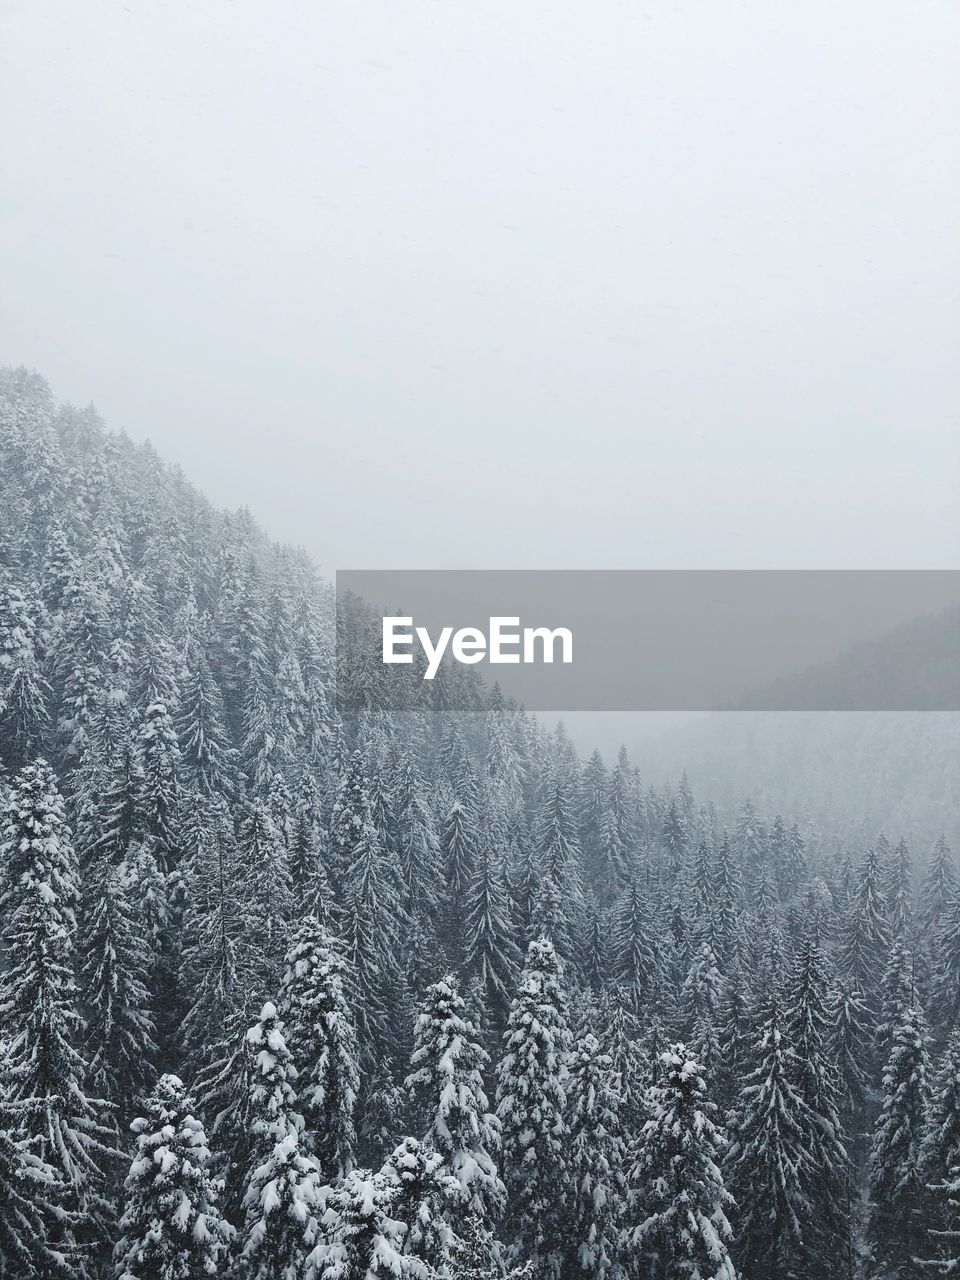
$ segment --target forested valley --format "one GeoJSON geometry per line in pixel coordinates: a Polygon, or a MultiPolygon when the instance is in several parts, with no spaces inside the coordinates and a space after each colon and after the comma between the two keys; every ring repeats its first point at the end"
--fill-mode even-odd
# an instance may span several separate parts
{"type": "Polygon", "coordinates": [[[337,701],[333,591],[302,552],[270,543],[247,512],[217,511],[149,446],[107,431],[94,412],[56,404],[41,377],[21,369],[0,376],[0,1276],[89,1280],[386,1280],[841,1280],[960,1275],[960,896],[948,841],[918,847],[895,830],[851,846],[745,791],[736,808],[717,810],[681,776],[668,788],[647,786],[627,756],[582,758],[569,737],[479,683],[470,714],[445,709],[443,680],[424,686],[420,710],[397,716],[378,707],[376,672],[355,668],[337,701]]]}

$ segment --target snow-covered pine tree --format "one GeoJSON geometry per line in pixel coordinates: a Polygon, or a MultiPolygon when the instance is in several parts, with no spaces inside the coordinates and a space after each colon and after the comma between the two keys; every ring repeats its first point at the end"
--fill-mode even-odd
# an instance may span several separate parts
{"type": "Polygon", "coordinates": [[[40,749],[43,737],[47,729],[52,692],[41,670],[41,638],[38,625],[39,602],[27,600],[5,565],[0,564],[0,758],[11,768],[21,767],[40,749]]]}
{"type": "Polygon", "coordinates": [[[207,796],[218,793],[231,794],[234,786],[235,759],[226,734],[222,693],[211,668],[207,653],[209,623],[205,621],[202,631],[191,637],[185,657],[187,672],[176,717],[176,726],[182,753],[183,773],[189,786],[207,796]]]}
{"type": "Polygon", "coordinates": [[[125,711],[116,712],[110,717],[102,717],[98,737],[102,745],[101,749],[87,753],[82,762],[95,764],[98,770],[100,791],[94,799],[96,818],[96,838],[91,848],[107,856],[115,866],[126,858],[135,839],[142,835],[141,799],[143,779],[138,750],[125,711]],[[108,741],[106,729],[109,722],[112,741],[108,741]]]}
{"type": "Polygon", "coordinates": [[[357,987],[357,1023],[361,1052],[371,1060],[386,1051],[396,1022],[398,995],[401,988],[398,945],[400,912],[396,886],[369,813],[368,790],[359,751],[352,760],[346,783],[342,786],[334,809],[331,851],[336,874],[333,888],[343,906],[343,934],[346,956],[357,987]]]}
{"type": "Polygon", "coordinates": [[[625,1148],[622,1136],[618,1082],[613,1063],[591,1031],[579,1037],[571,1055],[566,1085],[568,1142],[565,1165],[568,1189],[567,1234],[568,1244],[567,1274],[599,1280],[618,1280],[623,1275],[621,1222],[626,1190],[624,1175],[625,1148]]]}
{"type": "Polygon", "coordinates": [[[613,1086],[618,1099],[618,1110],[623,1138],[628,1147],[638,1134],[647,1117],[643,1094],[644,1085],[640,1051],[641,1030],[638,1021],[629,1010],[626,994],[618,989],[603,993],[598,1003],[596,1017],[596,1033],[605,1054],[610,1057],[613,1086]]]}
{"type": "Polygon", "coordinates": [[[570,961],[573,957],[576,926],[583,903],[583,891],[579,865],[580,857],[579,840],[566,778],[554,769],[546,780],[537,816],[536,847],[542,878],[556,888],[559,910],[550,937],[563,961],[570,961]]]}
{"type": "Polygon", "coordinates": [[[457,1190],[455,1200],[460,1212],[478,1216],[488,1223],[503,1211],[505,1192],[495,1164],[500,1145],[500,1124],[488,1110],[488,1101],[483,1086],[483,1073],[489,1062],[451,974],[427,988],[415,1025],[411,1071],[404,1084],[412,1094],[415,1112],[422,1127],[424,1141],[441,1155],[444,1171],[454,1178],[457,1190]]]}
{"type": "Polygon", "coordinates": [[[67,606],[58,633],[54,669],[55,704],[59,707],[57,726],[67,761],[79,760],[89,744],[102,706],[107,656],[109,621],[105,593],[97,582],[85,580],[78,564],[70,584],[67,606]]]}
{"type": "Polygon", "coordinates": [[[332,1182],[354,1167],[356,1139],[354,1116],[360,1081],[356,1033],[346,994],[346,964],[334,941],[317,918],[309,915],[298,927],[287,954],[281,992],[281,1011],[302,1065],[298,1082],[300,1109],[304,1118],[307,1142],[320,1165],[326,1180],[332,1182]]]}
{"type": "Polygon", "coordinates": [[[960,1163],[952,1166],[946,1178],[942,1181],[928,1184],[932,1214],[931,1224],[928,1228],[930,1240],[922,1255],[923,1275],[936,1274],[951,1277],[960,1276],[960,1163]]]}
{"type": "Polygon", "coordinates": [[[251,1162],[243,1200],[245,1217],[241,1233],[240,1270],[243,1280],[298,1280],[317,1236],[318,1222],[324,1208],[324,1181],[319,1165],[303,1148],[303,1118],[297,1109],[296,1074],[284,1036],[284,1029],[273,1003],[266,1003],[258,1021],[247,1033],[248,1050],[251,1055],[249,1125],[252,1138],[251,1162]]]}
{"type": "Polygon", "coordinates": [[[323,1215],[321,1239],[308,1256],[304,1280],[431,1280],[430,1270],[421,1259],[403,1254],[404,1225],[392,1216],[398,1188],[382,1174],[363,1169],[351,1171],[336,1187],[323,1215]]]}
{"type": "Polygon", "coordinates": [[[804,1130],[803,1149],[814,1165],[809,1192],[812,1203],[811,1228],[815,1238],[807,1242],[808,1279],[832,1280],[840,1259],[847,1259],[846,1272],[852,1272],[853,1185],[851,1169],[839,1113],[837,1071],[829,1049],[832,1012],[828,976],[819,944],[810,936],[799,945],[787,984],[786,1033],[794,1054],[788,1059],[793,1084],[806,1109],[799,1118],[804,1130]]]}
{"type": "Polygon", "coordinates": [[[460,1197],[460,1184],[445,1169],[445,1162],[440,1153],[413,1137],[405,1137],[392,1153],[380,1172],[392,1194],[390,1213],[393,1219],[403,1224],[401,1251],[404,1256],[421,1261],[433,1277],[449,1276],[451,1259],[456,1238],[448,1218],[460,1197]]]}
{"type": "Polygon", "coordinates": [[[935,844],[921,887],[919,919],[925,935],[933,941],[937,938],[944,924],[947,912],[956,894],[957,884],[956,868],[951,851],[942,834],[935,844]]]}
{"type": "Polygon", "coordinates": [[[754,1011],[752,993],[742,965],[739,961],[730,966],[725,977],[723,999],[719,1012],[718,1033],[719,1056],[711,1089],[721,1113],[725,1118],[738,1099],[745,1075],[754,1066],[755,1036],[752,1016],[754,1011]]]}
{"type": "Polygon", "coordinates": [[[922,1155],[923,1170],[929,1194],[930,1222],[928,1227],[930,1242],[923,1256],[929,1271],[946,1275],[960,1275],[960,1032],[956,1028],[951,1035],[937,1069],[932,1088],[922,1155]]]}
{"type": "Polygon", "coordinates": [[[638,1016],[655,998],[660,981],[659,965],[653,942],[650,906],[641,888],[638,873],[634,871],[622,893],[615,909],[612,937],[613,966],[619,985],[627,994],[632,1012],[638,1016]]]}
{"type": "Polygon", "coordinates": [[[851,1141],[851,1148],[858,1165],[862,1159],[871,1092],[870,1073],[874,1050],[870,1027],[870,1014],[858,985],[838,981],[833,988],[831,999],[831,1027],[829,1035],[830,1055],[837,1068],[838,1108],[842,1124],[851,1141]]]}
{"type": "Polygon", "coordinates": [[[152,850],[163,874],[170,872],[178,863],[182,845],[180,825],[180,752],[172,720],[164,703],[154,701],[146,709],[138,734],[140,777],[139,811],[145,832],[152,837],[152,850]]]}
{"type": "Polygon", "coordinates": [[[947,908],[943,919],[935,968],[934,982],[940,1015],[939,1021],[943,1027],[950,1030],[960,1019],[960,893],[957,892],[947,908]]]}
{"type": "Polygon", "coordinates": [[[130,898],[129,870],[125,863],[114,867],[106,851],[97,850],[89,862],[82,879],[83,926],[80,942],[81,997],[83,1012],[83,1042],[87,1061],[87,1082],[99,1096],[111,1099],[125,1116],[148,1080],[157,1048],[148,987],[152,958],[130,898]]]}
{"type": "Polygon", "coordinates": [[[464,928],[464,973],[478,980],[483,991],[486,1007],[499,1027],[515,986],[520,960],[520,953],[513,936],[515,931],[511,920],[499,861],[487,841],[481,841],[473,852],[472,869],[461,908],[465,913],[464,928]]]}
{"type": "Polygon", "coordinates": [[[259,960],[253,954],[257,936],[256,923],[249,918],[242,879],[238,873],[236,844],[230,814],[222,799],[197,813],[198,829],[193,833],[195,849],[187,869],[187,903],[184,915],[180,974],[187,1005],[183,1026],[183,1047],[198,1093],[210,1117],[216,1116],[221,1109],[200,1082],[218,1073],[214,1065],[235,1055],[248,1025],[247,1002],[258,983],[259,960]]]}
{"type": "Polygon", "coordinates": [[[86,1094],[87,1063],[75,1046],[80,1024],[74,970],[77,930],[75,912],[79,894],[76,857],[53,772],[46,762],[40,759],[17,774],[8,800],[0,840],[0,912],[4,968],[0,976],[0,1016],[7,1034],[7,1078],[11,1102],[18,1104],[24,1133],[35,1142],[35,1153],[54,1169],[57,1180],[63,1184],[63,1243],[73,1246],[72,1223],[77,1222],[83,1238],[98,1240],[109,1208],[101,1194],[103,1182],[100,1161],[107,1154],[104,1104],[86,1094]]]}
{"type": "Polygon", "coordinates": [[[927,1031],[922,1012],[913,1006],[905,1010],[895,1031],[883,1075],[881,1107],[874,1134],[869,1163],[869,1187],[870,1207],[866,1233],[870,1251],[870,1275],[878,1278],[913,1276],[915,1269],[914,1259],[923,1255],[929,1244],[926,1235],[930,1200],[924,1177],[923,1145],[929,1117],[929,1096],[927,1031]]]}
{"type": "Polygon", "coordinates": [[[256,921],[258,966],[262,991],[271,990],[279,980],[288,944],[293,905],[287,851],[265,804],[254,800],[240,826],[238,837],[237,868],[242,882],[247,914],[252,922],[256,921]]]}
{"type": "Polygon", "coordinates": [[[497,1115],[502,1127],[503,1173],[508,1193],[508,1223],[512,1239],[509,1256],[515,1261],[531,1261],[537,1273],[556,1280],[562,1269],[565,1232],[563,1188],[567,1137],[564,1080],[570,1046],[566,996],[559,962],[551,942],[541,938],[530,943],[517,994],[512,1002],[504,1039],[505,1050],[497,1069],[497,1115]]]}
{"type": "Polygon", "coordinates": [[[880,984],[878,1001],[879,1017],[875,1034],[875,1056],[882,1063],[886,1063],[896,1029],[900,1024],[905,1009],[915,1002],[916,983],[913,957],[898,939],[893,942],[880,984]]]}
{"type": "Polygon", "coordinates": [[[727,836],[725,833],[717,846],[712,882],[713,944],[722,972],[726,973],[743,954],[743,893],[740,870],[727,836]]]}
{"type": "Polygon", "coordinates": [[[868,853],[859,870],[852,902],[842,925],[838,965],[841,975],[848,984],[856,983],[867,999],[867,1004],[875,1023],[877,1015],[877,996],[891,941],[884,893],[883,874],[884,869],[880,849],[875,847],[868,853]]]}
{"type": "Polygon", "coordinates": [[[924,1137],[923,1164],[925,1175],[929,1181],[947,1181],[953,1167],[960,1163],[960,1029],[955,1028],[946,1045],[932,1081],[927,1129],[924,1137]]]}
{"type": "Polygon", "coordinates": [[[442,825],[440,839],[442,861],[448,896],[456,902],[465,891],[473,872],[474,853],[476,838],[470,806],[459,794],[455,794],[448,805],[442,825]]]}
{"type": "Polygon", "coordinates": [[[423,922],[434,917],[438,911],[442,878],[440,845],[424,783],[412,754],[407,750],[401,756],[393,781],[390,798],[393,821],[393,847],[403,886],[403,908],[409,916],[423,922]]]}
{"type": "Polygon", "coordinates": [[[607,987],[609,964],[608,945],[609,921],[601,910],[596,898],[592,897],[587,907],[585,935],[580,967],[586,987],[597,997],[607,987]]]}
{"type": "Polygon", "coordinates": [[[137,1144],[125,1185],[125,1206],[119,1225],[120,1236],[114,1250],[116,1280],[198,1280],[224,1273],[235,1229],[221,1217],[220,1200],[223,1185],[210,1172],[210,1153],[202,1122],[197,1118],[195,1105],[179,1078],[169,1074],[161,1076],[147,1101],[144,1115],[132,1122],[137,1144]]]}
{"type": "Polygon", "coordinates": [[[400,1140],[405,1124],[406,1115],[409,1108],[409,1094],[397,1081],[389,1068],[385,1067],[369,1078],[364,1089],[365,1101],[358,1127],[358,1148],[364,1163],[373,1167],[379,1167],[400,1140]]]}
{"type": "Polygon", "coordinates": [[[603,829],[606,812],[606,800],[609,783],[609,775],[601,752],[595,749],[584,765],[580,775],[578,793],[578,818],[580,843],[583,850],[591,884],[595,891],[603,891],[609,882],[608,869],[603,856],[603,829]]]}
{"type": "Polygon", "coordinates": [[[745,1280],[801,1280],[807,1273],[808,1256],[815,1250],[810,1185],[817,1171],[806,1149],[807,1133],[815,1121],[791,1082],[797,1075],[796,1055],[784,1036],[784,1020],[775,991],[766,1000],[767,1007],[755,1051],[756,1066],[747,1076],[732,1118],[734,1139],[727,1156],[728,1180],[740,1211],[737,1235],[738,1263],[745,1280]]]}
{"type": "Polygon", "coordinates": [[[294,903],[301,913],[316,915],[323,923],[331,925],[335,915],[325,863],[326,838],[322,815],[323,799],[318,780],[311,774],[306,774],[301,780],[295,808],[290,839],[288,860],[294,903]]]}
{"type": "MultiPolygon", "coordinates": [[[[34,1143],[22,1133],[19,1125],[23,1107],[0,1101],[0,1275],[15,1280],[45,1280],[51,1276],[68,1277],[72,1272],[71,1259],[50,1242],[50,1233],[60,1214],[61,1189],[54,1169],[40,1158],[33,1149],[34,1143]]],[[[6,1094],[6,1081],[0,1079],[0,1098],[6,1094]]],[[[0,1060],[5,1060],[5,1046],[0,1042],[0,1060]]]]}
{"type": "Polygon", "coordinates": [[[697,1060],[706,1076],[711,1077],[718,1066],[721,1053],[719,1041],[724,994],[724,984],[712,946],[707,942],[702,942],[694,955],[681,990],[681,1010],[687,1046],[697,1060]]]}
{"type": "Polygon", "coordinates": [[[674,1044],[661,1055],[658,1082],[649,1092],[650,1115],[640,1135],[629,1175],[629,1238],[634,1255],[633,1274],[642,1274],[639,1258],[644,1258],[650,1274],[669,1280],[737,1280],[737,1271],[730,1256],[732,1232],[728,1216],[734,1203],[720,1168],[727,1141],[715,1118],[716,1108],[710,1099],[699,1063],[682,1043],[674,1044]]]}
{"type": "Polygon", "coordinates": [[[681,878],[686,850],[686,835],[680,808],[675,798],[671,797],[660,825],[659,844],[665,856],[665,873],[671,882],[675,883],[681,878]]]}
{"type": "Polygon", "coordinates": [[[905,944],[913,917],[912,863],[910,853],[905,841],[902,837],[890,855],[885,870],[885,887],[887,902],[887,915],[892,939],[905,944]]]}

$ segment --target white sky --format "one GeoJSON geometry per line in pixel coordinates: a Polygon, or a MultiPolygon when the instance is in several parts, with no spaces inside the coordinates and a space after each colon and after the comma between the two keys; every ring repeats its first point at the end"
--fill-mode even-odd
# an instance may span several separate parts
{"type": "Polygon", "coordinates": [[[950,0],[683,0],[310,0],[12,0],[0,0],[0,361],[38,367],[61,398],[95,403],[110,425],[152,441],[220,505],[248,504],[273,536],[304,544],[325,567],[956,566],[960,557],[960,128],[960,9],[950,0]]]}

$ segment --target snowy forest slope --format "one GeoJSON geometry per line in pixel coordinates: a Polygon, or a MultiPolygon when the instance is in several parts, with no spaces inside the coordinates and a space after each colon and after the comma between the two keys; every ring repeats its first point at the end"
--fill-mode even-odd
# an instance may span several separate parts
{"type": "Polygon", "coordinates": [[[956,1179],[960,1165],[960,900],[947,841],[913,851],[893,833],[850,848],[829,830],[759,811],[747,784],[729,824],[687,784],[647,786],[627,756],[581,759],[567,736],[478,685],[476,713],[453,718],[433,691],[420,711],[399,718],[377,710],[375,673],[352,672],[350,711],[338,716],[332,700],[333,641],[331,592],[302,553],[270,544],[247,513],[217,512],[149,447],[106,432],[93,411],[58,406],[36,374],[0,372],[0,921],[0,1275],[253,1280],[492,1277],[515,1271],[550,1280],[759,1280],[924,1274],[917,1257],[958,1267],[956,1179]]]}

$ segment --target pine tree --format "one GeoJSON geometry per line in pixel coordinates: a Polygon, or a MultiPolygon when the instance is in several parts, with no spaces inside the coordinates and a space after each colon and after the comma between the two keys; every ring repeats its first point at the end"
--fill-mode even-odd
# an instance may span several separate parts
{"type": "MultiPolygon", "coordinates": [[[[104,733],[103,751],[89,753],[83,758],[97,765],[99,795],[95,796],[96,836],[90,851],[104,854],[116,866],[126,859],[134,841],[143,835],[141,797],[144,783],[139,754],[125,712],[111,726],[113,741],[109,744],[104,733]]],[[[101,723],[105,731],[108,722],[105,718],[101,723]]]]}
{"type": "Polygon", "coordinates": [[[502,1212],[505,1191],[496,1169],[496,1157],[500,1147],[500,1128],[497,1119],[489,1113],[482,1075],[489,1061],[450,974],[428,988],[416,1021],[411,1071],[404,1083],[413,1096],[415,1110],[422,1124],[424,1141],[434,1148],[442,1158],[443,1170],[455,1180],[456,1191],[454,1201],[462,1212],[490,1221],[502,1212]]]}
{"type": "Polygon", "coordinates": [[[149,1006],[148,983],[151,959],[130,899],[129,866],[114,867],[104,852],[96,853],[83,879],[84,927],[81,934],[82,1003],[84,1012],[84,1048],[88,1059],[87,1080],[101,1097],[111,1098],[126,1112],[148,1079],[156,1050],[154,1021],[149,1006]]]}
{"type": "Polygon", "coordinates": [[[344,904],[343,934],[346,958],[356,981],[357,1003],[357,1024],[362,1054],[372,1060],[389,1044],[401,979],[398,962],[398,907],[395,884],[370,815],[369,789],[359,751],[354,753],[347,776],[338,792],[332,820],[331,869],[334,892],[344,904]]]}
{"type": "Polygon", "coordinates": [[[728,1216],[734,1200],[726,1188],[719,1164],[726,1148],[726,1138],[714,1119],[716,1108],[710,1099],[699,1063],[682,1043],[676,1043],[661,1055],[658,1079],[649,1096],[650,1115],[640,1136],[636,1156],[629,1173],[631,1227],[628,1238],[636,1253],[653,1257],[650,1274],[669,1280],[737,1280],[737,1272],[728,1252],[732,1234],[728,1216]]]}
{"type": "Polygon", "coordinates": [[[279,979],[289,940],[289,932],[292,913],[292,895],[287,855],[280,835],[265,805],[255,800],[241,825],[238,836],[238,873],[242,880],[247,912],[256,925],[258,940],[259,968],[263,990],[270,990],[279,979]]]}
{"type": "Polygon", "coordinates": [[[870,1092],[870,1071],[873,1053],[869,1013],[859,986],[837,982],[832,995],[832,1024],[829,1040],[830,1054],[837,1067],[838,1095],[838,1108],[844,1128],[851,1136],[855,1153],[859,1161],[864,1138],[870,1092]]]}
{"type": "Polygon", "coordinates": [[[891,948],[880,986],[878,1003],[879,1015],[875,1036],[875,1053],[880,1062],[886,1062],[895,1032],[901,1021],[904,1011],[914,1002],[915,979],[913,958],[900,941],[895,941],[891,948]]]}
{"type": "Polygon", "coordinates": [[[922,1256],[924,1274],[934,1273],[954,1277],[960,1275],[960,1164],[954,1164],[944,1181],[927,1185],[934,1213],[932,1225],[928,1228],[930,1240],[922,1256]]]}
{"type": "MultiPolygon", "coordinates": [[[[258,983],[259,959],[252,954],[257,938],[257,923],[250,919],[242,880],[237,867],[237,854],[230,814],[221,803],[198,815],[194,853],[188,866],[187,905],[183,920],[181,978],[188,1005],[183,1024],[184,1047],[195,1079],[207,1077],[215,1061],[232,1057],[242,1033],[248,1025],[247,1000],[258,983]]],[[[198,1083],[197,1090],[206,1106],[211,1101],[198,1083]]]]}
{"type": "Polygon", "coordinates": [[[308,1253],[317,1236],[319,1216],[323,1206],[321,1169],[303,1147],[303,1118],[297,1110],[296,1076],[275,1006],[268,1002],[262,1010],[259,1021],[247,1032],[247,1044],[252,1057],[249,1116],[253,1143],[244,1199],[245,1218],[242,1230],[241,1272],[245,1280],[294,1280],[302,1274],[308,1253]]]}
{"type": "Polygon", "coordinates": [[[737,1102],[744,1077],[755,1065],[754,1004],[751,991],[742,966],[739,962],[730,967],[724,982],[724,992],[719,1014],[717,1038],[719,1049],[712,1090],[721,1113],[725,1118],[737,1102]]]}
{"type": "Polygon", "coordinates": [[[107,657],[108,616],[104,594],[96,583],[84,581],[79,566],[70,587],[71,598],[58,633],[55,661],[54,685],[59,711],[57,725],[68,761],[79,759],[87,748],[102,705],[107,657]]]}
{"type": "Polygon", "coordinates": [[[342,1176],[354,1166],[356,1140],[354,1115],[360,1082],[356,1034],[345,991],[347,983],[346,964],[334,942],[316,917],[307,917],[299,926],[286,957],[282,989],[281,1008],[302,1066],[297,1087],[308,1140],[327,1182],[342,1176]]]}
{"type": "Polygon", "coordinates": [[[681,1003],[687,1043],[705,1073],[709,1075],[717,1068],[721,1053],[719,1040],[724,990],[724,985],[712,947],[708,942],[703,942],[693,958],[681,992],[681,1003]]]}
{"type": "Polygon", "coordinates": [[[408,916],[423,921],[438,911],[441,879],[441,853],[432,815],[422,779],[411,754],[406,752],[400,761],[391,795],[391,806],[393,817],[393,845],[403,884],[403,906],[408,916]]]}
{"type": "Polygon", "coordinates": [[[570,1063],[566,1090],[567,1096],[569,1141],[567,1149],[566,1168],[569,1189],[567,1224],[570,1274],[614,1280],[622,1275],[620,1218],[626,1189],[623,1171],[625,1152],[619,1112],[620,1100],[612,1061],[591,1031],[578,1038],[570,1063]]]}
{"type": "Polygon", "coordinates": [[[929,1181],[949,1182],[952,1167],[960,1163],[960,1029],[955,1028],[949,1039],[937,1068],[932,1086],[927,1129],[924,1138],[923,1163],[925,1175],[929,1181]]]}
{"type": "Polygon", "coordinates": [[[395,1079],[389,1067],[384,1067],[367,1078],[363,1092],[364,1097],[358,1129],[359,1147],[364,1163],[378,1168],[401,1137],[409,1100],[407,1092],[395,1079]]]}
{"type": "Polygon", "coordinates": [[[499,1014],[504,1010],[515,987],[520,958],[519,950],[515,942],[500,866],[489,845],[485,841],[474,851],[472,872],[463,903],[465,918],[464,972],[480,981],[488,1008],[499,1014]]]}
{"type": "Polygon", "coordinates": [[[674,884],[681,876],[686,849],[686,835],[680,809],[675,799],[671,798],[660,827],[660,843],[667,860],[667,876],[674,884]]]}
{"type": "Polygon", "coordinates": [[[203,638],[197,635],[190,646],[187,655],[188,672],[176,718],[176,724],[182,755],[183,772],[189,784],[203,795],[229,794],[233,791],[234,758],[227,739],[222,695],[209,664],[203,638]]]}
{"type": "Polygon", "coordinates": [[[459,795],[455,795],[448,807],[441,830],[441,852],[447,891],[451,900],[458,901],[465,891],[473,873],[476,839],[471,808],[459,795]]]}
{"type": "Polygon", "coordinates": [[[315,914],[322,922],[329,923],[332,919],[332,904],[330,886],[325,865],[325,835],[322,816],[322,797],[319,785],[311,774],[302,779],[290,837],[288,863],[295,907],[299,907],[301,914],[315,914]]]}
{"type": "Polygon", "coordinates": [[[31,604],[16,585],[8,569],[0,563],[0,756],[13,767],[23,766],[39,750],[47,727],[52,692],[41,670],[41,639],[37,622],[37,607],[31,604]]]}
{"type": "Polygon", "coordinates": [[[416,1259],[429,1269],[429,1274],[439,1276],[448,1275],[455,1236],[447,1218],[459,1198],[460,1184],[445,1171],[443,1157],[415,1138],[406,1136],[395,1149],[381,1170],[381,1175],[392,1193],[390,1216],[403,1225],[401,1252],[405,1258],[416,1259]]]}
{"type": "Polygon", "coordinates": [[[925,935],[932,939],[937,938],[944,924],[946,916],[957,890],[956,870],[951,851],[942,834],[936,842],[921,888],[920,919],[925,935]]]}
{"type": "Polygon", "coordinates": [[[628,1146],[638,1134],[646,1118],[639,1048],[640,1026],[628,1007],[625,993],[616,989],[602,995],[597,1007],[596,1022],[597,1034],[604,1052],[610,1057],[613,1086],[618,1098],[618,1109],[624,1141],[628,1146]]]}
{"type": "Polygon", "coordinates": [[[323,1217],[323,1238],[308,1256],[304,1280],[430,1280],[430,1270],[419,1258],[402,1256],[404,1226],[392,1216],[397,1195],[396,1183],[380,1173],[373,1174],[368,1170],[354,1170],[339,1183],[323,1217]]]}
{"type": "Polygon", "coordinates": [[[813,1248],[813,1208],[809,1187],[817,1171],[804,1143],[814,1120],[790,1080],[798,1074],[794,1051],[784,1038],[782,1017],[775,992],[768,1001],[769,1012],[762,1026],[756,1050],[757,1067],[747,1075],[733,1121],[735,1138],[728,1154],[733,1193],[739,1207],[738,1260],[745,1280],[800,1280],[807,1274],[808,1260],[813,1248]]]}
{"type": "Polygon", "coordinates": [[[554,774],[548,777],[539,809],[536,846],[542,878],[555,888],[560,910],[550,938],[564,961],[572,958],[575,921],[584,901],[579,869],[580,852],[577,832],[565,780],[562,776],[554,774]]]}
{"type": "Polygon", "coordinates": [[[728,838],[725,833],[717,848],[712,888],[713,908],[713,944],[722,972],[727,972],[740,957],[743,948],[742,929],[742,889],[740,871],[732,852],[728,838]]]}
{"type": "Polygon", "coordinates": [[[915,1274],[914,1258],[923,1255],[927,1247],[928,1194],[923,1175],[923,1142],[928,1120],[929,1094],[926,1028],[921,1011],[908,1007],[896,1029],[882,1081],[882,1101],[870,1155],[869,1174],[870,1209],[867,1232],[871,1253],[872,1275],[906,1277],[915,1274]]]}
{"type": "MultiPolygon", "coordinates": [[[[840,972],[848,982],[857,984],[868,998],[878,990],[890,944],[890,937],[883,891],[883,868],[879,850],[875,848],[869,852],[860,869],[852,903],[843,927],[839,960],[840,972]]],[[[876,1017],[875,1000],[869,1004],[876,1017]]]]}
{"type": "Polygon", "coordinates": [[[658,963],[651,935],[651,913],[649,905],[640,888],[638,877],[634,873],[623,892],[615,912],[612,943],[615,971],[618,982],[627,994],[632,1012],[638,1014],[652,1002],[659,983],[658,963]]]}
{"type": "Polygon", "coordinates": [[[960,893],[957,893],[945,912],[940,933],[935,978],[936,993],[941,1012],[942,1025],[950,1029],[960,1018],[960,893]]]}
{"type": "Polygon", "coordinates": [[[56,1171],[35,1153],[33,1142],[17,1129],[21,1108],[5,1103],[0,1105],[0,1275],[23,1280],[46,1280],[47,1275],[71,1275],[71,1259],[49,1243],[50,1229],[61,1212],[60,1203],[62,1188],[58,1182],[56,1171]]]}
{"type": "Polygon", "coordinates": [[[912,922],[913,914],[912,869],[910,853],[905,842],[902,838],[890,856],[886,870],[886,891],[889,926],[894,941],[904,942],[912,922]]]}
{"type": "Polygon", "coordinates": [[[144,829],[153,841],[152,849],[162,872],[166,874],[176,866],[181,852],[181,835],[179,822],[180,784],[179,780],[180,752],[171,718],[164,703],[155,701],[147,707],[138,735],[139,762],[142,779],[139,798],[139,809],[144,829]]]}
{"type": "Polygon", "coordinates": [[[227,1261],[234,1228],[223,1219],[219,1205],[223,1185],[210,1172],[210,1154],[202,1123],[195,1117],[195,1104],[176,1075],[161,1075],[146,1104],[146,1114],[132,1122],[137,1144],[125,1185],[126,1204],[119,1226],[121,1234],[114,1251],[117,1280],[195,1280],[222,1273],[227,1261]]]}
{"type": "Polygon", "coordinates": [[[837,1072],[829,1047],[832,1009],[826,968],[817,942],[807,937],[798,948],[787,989],[786,1035],[792,1049],[792,1082],[806,1109],[800,1120],[804,1130],[804,1150],[815,1168],[810,1184],[812,1240],[808,1240],[808,1277],[822,1276],[826,1280],[834,1274],[840,1258],[848,1259],[847,1271],[852,1271],[852,1176],[839,1114],[837,1072]]]}
{"type": "Polygon", "coordinates": [[[512,1230],[511,1258],[529,1259],[540,1274],[556,1278],[561,1272],[564,1231],[562,1187],[566,1148],[566,1100],[563,1081],[570,1044],[566,1001],[559,964],[553,946],[545,938],[531,941],[517,994],[512,1003],[504,1037],[505,1053],[497,1068],[497,1115],[502,1127],[504,1178],[509,1196],[509,1224],[512,1230]]]}
{"type": "MultiPolygon", "coordinates": [[[[15,780],[7,805],[0,848],[3,876],[0,903],[5,970],[0,975],[0,1017],[10,1037],[7,1049],[10,1101],[20,1105],[24,1130],[36,1143],[36,1156],[51,1166],[65,1189],[64,1203],[69,1214],[79,1214],[84,1233],[99,1231],[108,1208],[101,1195],[102,1176],[98,1161],[105,1151],[104,1107],[83,1091],[88,1066],[74,1044],[80,1026],[74,972],[78,867],[61,800],[50,765],[41,760],[24,768],[15,780]]],[[[72,1239],[68,1225],[63,1240],[69,1249],[72,1239]]]]}

